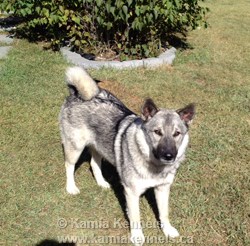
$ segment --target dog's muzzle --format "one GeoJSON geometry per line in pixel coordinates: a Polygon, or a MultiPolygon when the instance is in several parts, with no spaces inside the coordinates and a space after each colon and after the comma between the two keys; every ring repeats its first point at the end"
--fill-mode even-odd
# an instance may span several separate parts
{"type": "Polygon", "coordinates": [[[160,145],[157,149],[153,150],[153,153],[156,159],[160,160],[163,164],[170,164],[174,163],[175,160],[177,155],[177,150],[175,146],[170,148],[165,147],[161,146],[160,145]]]}

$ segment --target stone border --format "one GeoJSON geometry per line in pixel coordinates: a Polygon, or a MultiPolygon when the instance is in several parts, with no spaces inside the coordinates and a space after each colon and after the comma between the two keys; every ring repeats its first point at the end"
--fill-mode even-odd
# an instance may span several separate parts
{"type": "Polygon", "coordinates": [[[153,68],[158,67],[164,64],[169,64],[170,66],[175,58],[176,49],[173,47],[169,49],[156,58],[149,58],[140,60],[122,61],[124,62],[116,61],[94,61],[83,58],[81,55],[71,51],[68,47],[64,47],[60,49],[60,50],[64,57],[70,62],[76,65],[84,67],[86,69],[93,68],[91,69],[110,68],[120,69],[133,68],[144,67],[149,68],[153,68]]]}
{"type": "Polygon", "coordinates": [[[12,38],[5,34],[0,34],[0,43],[10,44],[13,43],[13,38],[12,38]]]}
{"type": "Polygon", "coordinates": [[[3,59],[7,57],[8,53],[12,47],[13,46],[2,46],[4,47],[0,47],[0,59],[3,59]]]}
{"type": "Polygon", "coordinates": [[[12,47],[12,46],[9,45],[12,44],[13,40],[13,39],[4,34],[0,34],[0,59],[3,59],[7,57],[8,53],[12,47]]]}

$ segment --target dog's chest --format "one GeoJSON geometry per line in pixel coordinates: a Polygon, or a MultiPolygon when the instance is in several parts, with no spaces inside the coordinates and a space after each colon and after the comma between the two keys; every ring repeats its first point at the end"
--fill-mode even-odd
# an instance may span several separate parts
{"type": "Polygon", "coordinates": [[[136,187],[143,192],[147,189],[149,188],[156,187],[162,185],[169,184],[171,185],[173,183],[175,175],[175,173],[170,173],[164,178],[145,178],[137,179],[136,182],[136,187]]]}

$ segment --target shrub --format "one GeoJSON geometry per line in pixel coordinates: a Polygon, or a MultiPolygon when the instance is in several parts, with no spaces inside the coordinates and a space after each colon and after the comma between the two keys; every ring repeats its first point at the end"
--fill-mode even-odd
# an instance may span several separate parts
{"type": "Polygon", "coordinates": [[[51,41],[53,47],[58,48],[67,41],[76,50],[80,52],[89,52],[94,51],[97,47],[111,49],[122,57],[130,56],[139,58],[153,56],[157,55],[165,46],[168,39],[172,34],[185,32],[189,29],[193,29],[199,26],[207,26],[205,15],[208,9],[199,5],[203,0],[134,0],[109,0],[105,1],[99,0],[43,0],[39,1],[33,0],[11,0],[13,1],[2,0],[0,8],[9,11],[13,11],[16,16],[23,18],[24,22],[23,28],[31,37],[45,39],[51,41]]]}

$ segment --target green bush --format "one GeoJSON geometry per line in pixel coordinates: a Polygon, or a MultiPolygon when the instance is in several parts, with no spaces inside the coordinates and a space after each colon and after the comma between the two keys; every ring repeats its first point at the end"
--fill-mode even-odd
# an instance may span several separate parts
{"type": "Polygon", "coordinates": [[[13,11],[16,16],[23,18],[24,22],[23,29],[30,35],[35,38],[46,39],[51,41],[53,47],[58,48],[66,42],[70,42],[74,49],[81,52],[90,52],[96,50],[98,46],[101,49],[111,49],[124,58],[128,57],[135,57],[139,58],[153,56],[157,55],[166,44],[169,37],[175,33],[183,33],[189,29],[193,29],[199,26],[207,26],[205,15],[208,9],[199,5],[203,0],[133,0],[109,0],[105,1],[99,0],[43,0],[39,1],[33,0],[3,0],[0,4],[0,9],[7,11],[13,11]]]}

